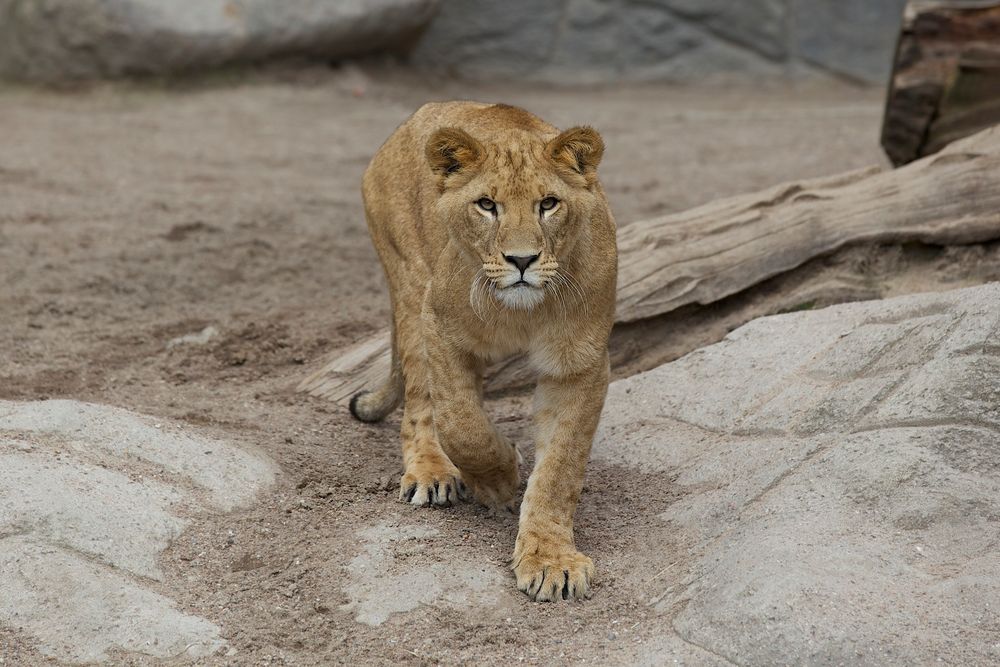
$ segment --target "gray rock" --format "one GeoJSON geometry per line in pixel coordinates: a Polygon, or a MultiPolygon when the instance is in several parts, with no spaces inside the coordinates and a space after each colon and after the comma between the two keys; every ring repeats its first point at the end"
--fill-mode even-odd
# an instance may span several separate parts
{"type": "Polygon", "coordinates": [[[176,0],[167,4],[150,0],[0,0],[0,76],[33,80],[51,80],[168,73],[289,56],[338,59],[380,51],[408,52],[413,63],[452,75],[476,78],[515,78],[567,82],[664,79],[688,81],[721,76],[780,76],[815,68],[869,82],[883,82],[890,68],[903,0],[619,0],[560,0],[553,2],[467,0],[445,3],[434,0],[289,0],[277,4],[268,0],[176,0]]]}
{"type": "Polygon", "coordinates": [[[428,540],[438,534],[435,528],[413,524],[398,525],[394,520],[359,532],[358,536],[362,549],[345,567],[348,582],[343,591],[350,598],[340,609],[353,613],[356,621],[373,626],[382,625],[393,615],[421,609],[446,606],[465,610],[474,609],[477,617],[499,619],[511,613],[510,605],[501,603],[507,582],[497,567],[464,557],[460,551],[454,552],[446,563],[435,558],[422,559],[420,555],[428,540]]]}
{"type": "Polygon", "coordinates": [[[542,3],[519,0],[502,3],[472,0],[443,4],[437,16],[417,42],[409,57],[417,65],[468,78],[519,78],[570,83],[587,83],[620,79],[641,80],[662,79],[685,80],[721,73],[777,74],[783,70],[759,55],[776,56],[783,52],[783,42],[761,36],[776,32],[781,16],[775,13],[774,0],[761,0],[737,6],[718,2],[707,8],[680,1],[615,3],[604,0],[570,0],[542,3]]]}
{"type": "Polygon", "coordinates": [[[171,601],[77,555],[53,546],[19,536],[0,539],[0,617],[13,627],[31,634],[39,641],[39,649],[43,654],[64,662],[87,663],[109,661],[109,651],[119,649],[160,658],[196,658],[209,655],[225,645],[219,627],[204,619],[180,612],[171,601]]]}
{"type": "Polygon", "coordinates": [[[726,77],[741,77],[770,78],[787,75],[786,63],[763,57],[754,50],[745,47],[728,38],[724,38],[694,21],[683,20],[672,14],[670,19],[657,18],[664,15],[663,8],[644,7],[622,14],[623,36],[620,48],[619,78],[637,81],[661,80],[683,82],[698,82],[726,77]]]}
{"type": "Polygon", "coordinates": [[[613,76],[620,67],[621,31],[616,8],[609,3],[598,0],[569,0],[558,36],[554,34],[549,36],[548,58],[553,68],[563,68],[567,70],[588,70],[598,77],[613,76]]]}
{"type": "Polygon", "coordinates": [[[421,35],[409,57],[417,65],[428,66],[452,75],[488,77],[499,76],[507,78],[527,76],[541,64],[547,61],[557,36],[562,8],[559,2],[538,3],[531,0],[510,0],[503,2],[488,0],[465,0],[443,3],[435,18],[421,35]]]}
{"type": "Polygon", "coordinates": [[[835,73],[866,82],[885,83],[892,68],[895,45],[900,31],[903,8],[906,0],[792,0],[790,21],[791,31],[791,49],[797,58],[835,73]]]}
{"type": "Polygon", "coordinates": [[[261,455],[202,436],[194,436],[174,425],[117,408],[68,400],[50,400],[26,403],[0,401],[0,430],[71,438],[78,449],[102,451],[117,460],[132,458],[162,467],[167,473],[176,475],[180,484],[192,483],[210,493],[210,500],[217,508],[227,511],[246,504],[256,495],[258,488],[272,484],[277,469],[274,464],[261,455]]]}
{"type": "Polygon", "coordinates": [[[68,662],[105,661],[116,648],[160,658],[195,658],[213,653],[224,645],[219,628],[207,620],[179,612],[171,600],[146,588],[150,580],[161,579],[158,558],[191,516],[245,505],[274,482],[277,467],[261,455],[199,433],[194,429],[110,407],[62,400],[31,403],[0,401],[0,623],[33,636],[43,654],[68,662]]]}
{"type": "Polygon", "coordinates": [[[469,78],[523,78],[570,83],[654,79],[688,81],[737,76],[787,76],[820,70],[869,82],[883,82],[891,64],[903,0],[740,0],[563,0],[552,2],[468,0],[443,4],[438,15],[417,41],[410,58],[418,65],[469,78]]]}
{"type": "Polygon", "coordinates": [[[55,459],[50,452],[27,454],[18,453],[4,454],[4,444],[0,440],[0,534],[28,533],[51,544],[60,545],[140,576],[161,579],[161,574],[156,559],[187,522],[171,513],[170,507],[181,502],[183,496],[172,488],[151,480],[136,483],[121,473],[81,462],[55,459]]]}
{"type": "Polygon", "coordinates": [[[724,341],[649,372],[613,384],[593,453],[596,460],[672,473],[678,499],[659,518],[678,547],[662,554],[663,566],[674,565],[649,598],[657,612],[673,615],[672,628],[686,641],[740,664],[917,664],[938,660],[959,664],[984,664],[1000,660],[995,628],[1000,624],[1000,552],[996,551],[1000,501],[1000,282],[980,287],[759,319],[733,332],[724,341]]]}
{"type": "Polygon", "coordinates": [[[175,0],[166,3],[153,0],[0,0],[0,74],[19,79],[50,80],[168,73],[283,56],[304,56],[333,59],[355,56],[397,47],[427,23],[435,11],[437,0],[220,0],[175,0]]]}
{"type": "Polygon", "coordinates": [[[700,31],[680,20],[664,7],[651,4],[631,7],[619,16],[621,31],[618,47],[619,54],[618,65],[621,70],[644,69],[669,61],[682,55],[698,49],[704,45],[705,37],[700,31]]]}
{"type": "Polygon", "coordinates": [[[739,3],[728,0],[662,0],[663,4],[679,15],[703,26],[714,34],[772,59],[783,59],[787,54],[786,34],[787,6],[786,0],[743,0],[739,3]]]}

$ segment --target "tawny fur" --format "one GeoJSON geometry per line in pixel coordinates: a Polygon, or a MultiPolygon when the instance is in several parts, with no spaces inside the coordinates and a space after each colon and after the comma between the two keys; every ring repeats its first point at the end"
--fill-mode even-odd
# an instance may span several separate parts
{"type": "Polygon", "coordinates": [[[604,150],[600,136],[591,128],[575,128],[562,132],[520,108],[466,102],[425,104],[380,148],[363,177],[363,193],[369,228],[388,280],[393,312],[393,371],[385,386],[355,396],[351,411],[365,422],[383,418],[403,400],[401,499],[417,504],[449,504],[468,491],[490,507],[510,506],[519,487],[517,450],[496,431],[482,408],[482,371],[487,362],[525,351],[539,375],[535,398],[536,461],[521,503],[519,529],[512,561],[518,587],[537,600],[589,597],[594,568],[591,560],[575,549],[572,522],[608,381],[607,343],[613,320],[617,263],[614,221],[595,171],[604,150]],[[539,255],[523,272],[509,257],[534,257],[539,255]]]}

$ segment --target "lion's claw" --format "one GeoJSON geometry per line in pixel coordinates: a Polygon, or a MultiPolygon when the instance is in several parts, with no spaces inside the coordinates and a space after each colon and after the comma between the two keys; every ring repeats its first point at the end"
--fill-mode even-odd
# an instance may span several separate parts
{"type": "Polygon", "coordinates": [[[591,586],[594,576],[594,566],[590,558],[578,552],[569,550],[546,557],[538,553],[516,557],[513,567],[517,581],[518,588],[535,601],[551,601],[589,598],[591,594],[591,586]]]}
{"type": "Polygon", "coordinates": [[[464,484],[459,475],[458,470],[452,467],[451,469],[444,469],[433,471],[420,471],[414,472],[408,471],[401,477],[399,500],[417,506],[449,506],[455,504],[460,498],[464,498],[463,492],[464,484]]]}

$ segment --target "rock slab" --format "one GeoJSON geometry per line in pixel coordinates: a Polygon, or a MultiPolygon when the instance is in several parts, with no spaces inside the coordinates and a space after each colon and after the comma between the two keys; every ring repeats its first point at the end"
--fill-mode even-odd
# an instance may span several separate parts
{"type": "Polygon", "coordinates": [[[214,653],[225,645],[219,626],[178,609],[172,600],[150,589],[149,583],[162,579],[157,558],[195,514],[230,510],[245,505],[275,481],[277,467],[262,455],[196,432],[190,428],[116,408],[64,400],[21,403],[0,401],[0,623],[35,637],[43,654],[68,663],[106,662],[114,651],[136,652],[157,658],[196,658],[214,653]]]}
{"type": "Polygon", "coordinates": [[[0,0],[0,75],[23,80],[89,79],[144,74],[162,74],[289,56],[338,59],[397,47],[429,20],[435,11],[437,0],[180,0],[0,0]]]}
{"type": "Polygon", "coordinates": [[[593,455],[596,460],[674,474],[677,500],[658,518],[683,547],[660,556],[677,575],[663,580],[648,601],[683,639],[737,664],[921,664],[938,660],[951,664],[995,664],[1000,658],[1000,549],[1000,282],[979,287],[763,318],[736,330],[722,342],[651,371],[612,384],[593,455]]]}
{"type": "Polygon", "coordinates": [[[870,83],[884,83],[889,73],[905,0],[615,0],[562,0],[540,3],[529,0],[512,0],[501,3],[484,0],[442,3],[439,13],[417,41],[411,57],[419,65],[476,78],[502,77],[578,83],[657,79],[693,81],[722,76],[786,76],[822,72],[870,83]]]}
{"type": "Polygon", "coordinates": [[[361,551],[344,566],[348,583],[344,590],[348,601],[340,608],[353,614],[357,622],[372,626],[383,625],[393,614],[405,614],[419,609],[437,607],[474,608],[480,617],[497,616],[511,611],[500,601],[507,580],[493,565],[466,558],[457,550],[447,562],[421,559],[421,553],[429,540],[437,535],[436,529],[423,525],[401,523],[397,517],[362,531],[358,535],[361,551]],[[406,595],[399,595],[399,591],[406,591],[406,595]]]}

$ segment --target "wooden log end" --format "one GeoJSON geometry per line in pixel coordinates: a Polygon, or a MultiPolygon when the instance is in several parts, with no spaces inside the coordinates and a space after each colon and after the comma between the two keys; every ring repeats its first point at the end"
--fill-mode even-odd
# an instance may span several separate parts
{"type": "Polygon", "coordinates": [[[389,330],[384,330],[343,349],[337,350],[326,356],[323,364],[299,383],[297,391],[347,406],[353,396],[360,391],[377,386],[389,376],[391,362],[391,338],[389,330]]]}

